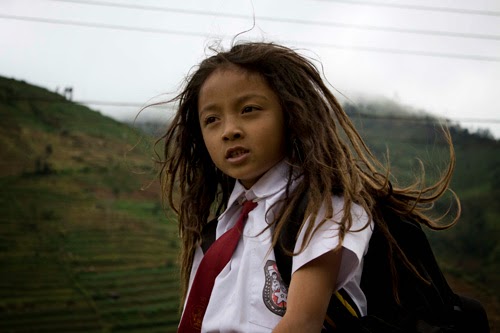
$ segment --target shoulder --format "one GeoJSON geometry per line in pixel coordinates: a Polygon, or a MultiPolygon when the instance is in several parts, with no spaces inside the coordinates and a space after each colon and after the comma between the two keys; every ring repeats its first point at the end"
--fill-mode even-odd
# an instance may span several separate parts
{"type": "Polygon", "coordinates": [[[352,269],[356,268],[362,260],[367,251],[369,242],[373,231],[373,224],[369,219],[369,214],[360,205],[354,204],[350,207],[350,212],[352,219],[352,223],[349,229],[342,235],[341,232],[341,220],[345,213],[344,208],[344,199],[339,196],[332,196],[333,216],[325,220],[326,211],[326,207],[322,207],[314,221],[308,220],[299,233],[295,247],[295,253],[297,253],[293,261],[293,272],[307,263],[324,254],[340,247],[343,249],[343,265],[349,263],[352,269]],[[312,228],[312,233],[308,238],[306,234],[308,228],[312,228]]]}
{"type": "Polygon", "coordinates": [[[345,228],[346,233],[356,233],[368,228],[368,233],[371,234],[373,224],[367,211],[360,204],[352,203],[348,212],[346,212],[345,200],[342,196],[332,195],[331,198],[331,203],[332,213],[329,217],[328,208],[325,204],[320,208],[314,221],[309,218],[302,229],[309,227],[313,227],[316,233],[322,233],[326,236],[335,237],[339,235],[340,229],[345,228]],[[350,214],[351,220],[351,225],[345,225],[341,228],[346,213],[350,214]]]}

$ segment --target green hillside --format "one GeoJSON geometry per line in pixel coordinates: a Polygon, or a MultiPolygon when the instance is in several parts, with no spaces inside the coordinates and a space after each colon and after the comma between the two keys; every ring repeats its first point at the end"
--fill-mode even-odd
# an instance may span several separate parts
{"type": "Polygon", "coordinates": [[[175,332],[178,314],[177,236],[175,223],[168,223],[160,204],[159,191],[152,168],[150,142],[137,131],[85,107],[71,103],[60,96],[22,82],[0,78],[0,115],[2,120],[0,128],[0,212],[0,332],[175,332]]]}
{"type": "MultiPolygon", "coordinates": [[[[142,132],[48,91],[25,83],[0,77],[0,211],[0,332],[175,332],[178,319],[178,270],[176,264],[178,242],[175,220],[165,215],[160,203],[159,190],[152,161],[152,139],[142,132]]],[[[452,185],[462,200],[463,215],[458,225],[448,231],[428,233],[441,263],[455,289],[479,299],[487,308],[492,324],[492,332],[499,327],[498,284],[498,220],[500,214],[497,202],[500,155],[499,142],[453,126],[452,130],[457,156],[457,168],[452,185]]],[[[389,149],[392,169],[402,183],[411,182],[410,174],[418,170],[417,156],[426,164],[428,177],[436,177],[437,170],[447,162],[447,151],[432,120],[416,119],[414,115],[401,115],[401,106],[371,103],[345,107],[374,151],[381,156],[389,149]]]]}

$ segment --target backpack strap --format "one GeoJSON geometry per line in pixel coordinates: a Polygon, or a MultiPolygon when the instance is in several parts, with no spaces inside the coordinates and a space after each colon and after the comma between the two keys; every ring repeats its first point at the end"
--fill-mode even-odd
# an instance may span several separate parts
{"type": "Polygon", "coordinates": [[[211,220],[203,227],[201,234],[202,239],[201,246],[203,253],[207,253],[206,252],[209,248],[215,241],[216,235],[216,230],[218,223],[218,218],[215,218],[211,220]]]}

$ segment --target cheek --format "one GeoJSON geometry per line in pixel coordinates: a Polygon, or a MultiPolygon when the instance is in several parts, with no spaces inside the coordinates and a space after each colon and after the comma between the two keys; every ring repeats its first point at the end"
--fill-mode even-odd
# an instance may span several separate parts
{"type": "MultiPolygon", "coordinates": [[[[279,123],[273,127],[273,133],[276,134],[272,137],[272,143],[274,147],[274,149],[277,155],[281,155],[284,156],[285,154],[286,132],[283,123],[279,123]]],[[[268,142],[269,145],[271,142],[268,142]]]]}
{"type": "Polygon", "coordinates": [[[214,161],[216,157],[217,145],[216,146],[212,140],[210,140],[210,136],[203,135],[203,141],[207,151],[211,159],[214,161]]]}

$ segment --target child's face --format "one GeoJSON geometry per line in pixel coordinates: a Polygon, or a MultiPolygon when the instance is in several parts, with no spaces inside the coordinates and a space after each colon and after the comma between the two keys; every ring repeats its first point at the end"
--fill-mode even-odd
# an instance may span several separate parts
{"type": "Polygon", "coordinates": [[[277,96],[260,75],[248,72],[236,67],[231,67],[224,69],[218,69],[207,78],[200,90],[198,102],[198,110],[199,120],[204,141],[211,158],[217,167],[225,174],[240,181],[245,188],[249,188],[268,170],[284,158],[285,154],[285,139],[284,116],[277,96]]]}

